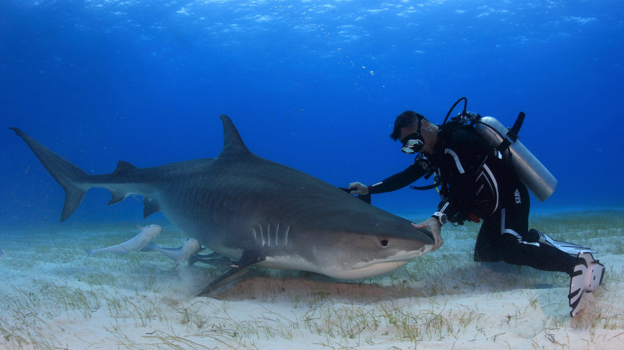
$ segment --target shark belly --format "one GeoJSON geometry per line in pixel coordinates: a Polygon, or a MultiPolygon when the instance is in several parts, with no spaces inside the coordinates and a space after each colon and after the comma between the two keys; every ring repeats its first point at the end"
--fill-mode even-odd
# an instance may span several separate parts
{"type": "Polygon", "coordinates": [[[280,257],[269,257],[263,262],[256,265],[260,267],[281,270],[296,270],[307,271],[325,275],[332,278],[350,280],[367,278],[387,274],[392,272],[406,265],[409,261],[397,261],[377,263],[361,268],[352,268],[348,267],[342,269],[334,267],[323,267],[297,256],[282,256],[280,257]]]}
{"type": "Polygon", "coordinates": [[[323,272],[318,269],[316,265],[298,256],[294,255],[287,256],[270,256],[264,261],[256,265],[265,268],[283,270],[298,270],[319,273],[323,274],[323,272]]]}

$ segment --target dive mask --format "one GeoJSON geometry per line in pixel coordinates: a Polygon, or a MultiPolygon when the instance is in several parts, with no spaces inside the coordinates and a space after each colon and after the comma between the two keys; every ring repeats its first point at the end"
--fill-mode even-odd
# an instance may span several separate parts
{"type": "Polygon", "coordinates": [[[401,149],[402,152],[408,154],[419,153],[424,145],[423,139],[420,133],[413,133],[403,138],[402,142],[403,145],[401,149]]]}

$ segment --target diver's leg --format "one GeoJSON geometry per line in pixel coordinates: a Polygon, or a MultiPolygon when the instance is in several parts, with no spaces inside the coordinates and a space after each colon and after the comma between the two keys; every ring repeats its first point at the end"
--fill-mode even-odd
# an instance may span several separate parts
{"type": "Polygon", "coordinates": [[[505,190],[502,192],[508,193],[500,198],[501,202],[495,212],[484,220],[479,232],[475,246],[474,257],[474,262],[485,261],[490,261],[494,262],[503,261],[507,256],[505,240],[506,236],[510,234],[517,236],[516,232],[525,233],[528,229],[528,221],[530,206],[530,198],[525,185],[518,181],[515,188],[505,190]],[[510,216],[505,214],[511,209],[513,212],[513,230],[509,231],[508,230],[510,216]]]}
{"type": "Polygon", "coordinates": [[[501,225],[500,232],[501,236],[500,249],[503,255],[503,259],[506,263],[529,266],[540,270],[565,272],[570,275],[574,272],[574,268],[578,263],[578,259],[549,245],[527,241],[529,211],[530,211],[529,192],[523,184],[520,184],[514,192],[514,196],[505,201],[505,205],[500,211],[500,217],[501,225]]]}
{"type": "MultiPolygon", "coordinates": [[[[571,276],[574,271],[574,268],[579,262],[578,258],[572,256],[560,250],[549,245],[523,241],[521,235],[515,235],[511,233],[503,234],[501,248],[504,257],[503,260],[507,263],[511,264],[528,266],[537,269],[547,271],[557,271],[564,272],[571,276]]],[[[514,231],[508,228],[507,231],[514,231]]]]}
{"type": "Polygon", "coordinates": [[[484,220],[480,228],[478,236],[475,244],[474,255],[474,262],[497,262],[503,260],[499,247],[500,235],[500,216],[496,214],[484,220]]]}

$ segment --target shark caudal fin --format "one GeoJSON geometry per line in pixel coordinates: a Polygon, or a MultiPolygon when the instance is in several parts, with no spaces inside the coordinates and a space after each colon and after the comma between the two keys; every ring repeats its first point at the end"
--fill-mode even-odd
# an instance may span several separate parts
{"type": "Polygon", "coordinates": [[[85,183],[89,175],[84,171],[39,143],[18,128],[9,128],[22,138],[52,176],[63,188],[65,192],[65,200],[60,222],[65,221],[79,206],[90,186],[85,183]]]}

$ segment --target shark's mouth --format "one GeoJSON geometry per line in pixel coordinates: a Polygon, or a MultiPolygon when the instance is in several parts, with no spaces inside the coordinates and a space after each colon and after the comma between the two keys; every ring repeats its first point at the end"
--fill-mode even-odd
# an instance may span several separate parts
{"type": "Polygon", "coordinates": [[[414,251],[410,251],[400,252],[389,258],[370,261],[366,262],[362,262],[355,265],[350,269],[329,271],[325,272],[325,274],[333,278],[346,279],[359,279],[372,277],[390,273],[406,265],[410,260],[418,257],[428,252],[432,249],[432,245],[424,245],[421,249],[414,251]]]}

